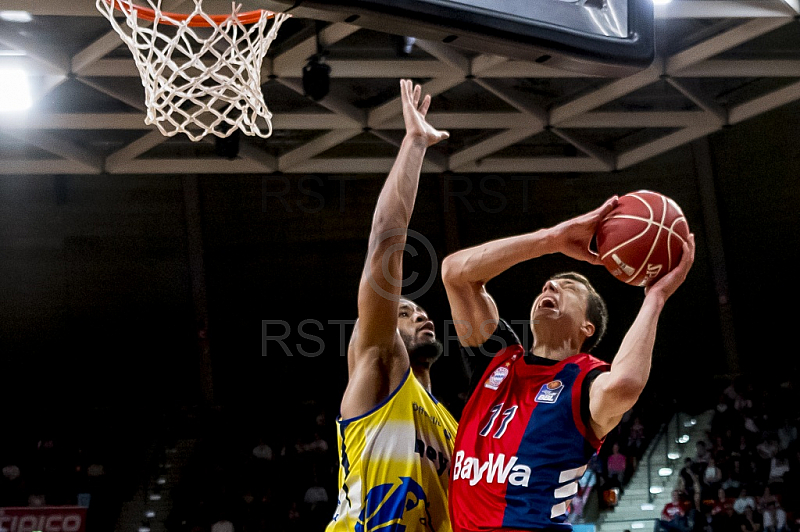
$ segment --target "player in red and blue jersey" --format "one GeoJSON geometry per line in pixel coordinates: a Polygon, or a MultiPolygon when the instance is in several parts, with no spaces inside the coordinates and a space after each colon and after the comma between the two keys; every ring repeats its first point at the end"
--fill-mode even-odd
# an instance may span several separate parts
{"type": "Polygon", "coordinates": [[[597,265],[602,263],[589,247],[597,225],[618,203],[616,195],[594,211],[539,231],[493,241],[452,254],[444,260],[442,274],[466,366],[470,375],[470,396],[460,418],[451,468],[449,507],[454,532],[474,532],[532,530],[572,530],[567,518],[570,502],[578,490],[578,482],[606,436],[637,401],[648,380],[658,320],[665,303],[685,279],[694,260],[694,236],[685,244],[680,266],[646,289],[643,304],[610,365],[589,354],[604,334],[608,318],[605,303],[584,275],[569,272],[551,277],[533,302],[530,321],[534,344],[527,350],[500,315],[495,301],[485,288],[488,281],[520,262],[556,252],[597,265]]]}

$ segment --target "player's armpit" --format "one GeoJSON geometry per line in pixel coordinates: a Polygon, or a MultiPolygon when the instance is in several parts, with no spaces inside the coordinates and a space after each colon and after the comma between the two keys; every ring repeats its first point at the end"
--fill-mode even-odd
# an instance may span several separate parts
{"type": "Polygon", "coordinates": [[[622,382],[608,371],[597,376],[592,383],[589,392],[589,406],[593,431],[598,438],[603,438],[617,426],[626,412],[632,408],[638,399],[639,393],[634,393],[634,389],[622,382]]]}

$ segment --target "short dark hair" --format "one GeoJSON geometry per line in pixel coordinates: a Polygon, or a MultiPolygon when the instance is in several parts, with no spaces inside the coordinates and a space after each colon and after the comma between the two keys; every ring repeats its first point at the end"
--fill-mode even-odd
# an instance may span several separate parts
{"type": "Polygon", "coordinates": [[[585,276],[575,272],[564,272],[552,276],[551,279],[567,279],[581,283],[586,287],[588,292],[587,303],[586,318],[594,325],[595,329],[594,334],[586,339],[581,347],[581,351],[589,353],[597,346],[605,334],[607,329],[608,319],[608,310],[604,300],[585,276]]]}

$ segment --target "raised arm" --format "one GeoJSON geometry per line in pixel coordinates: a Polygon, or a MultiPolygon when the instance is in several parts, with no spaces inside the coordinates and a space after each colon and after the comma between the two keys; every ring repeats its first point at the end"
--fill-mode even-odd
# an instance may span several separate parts
{"type": "Polygon", "coordinates": [[[603,437],[617,425],[625,413],[634,406],[645,387],[649,377],[658,321],[667,300],[684,281],[694,261],[695,245],[693,233],[684,245],[681,261],[676,268],[653,285],[646,288],[644,301],[636,318],[624,338],[619,349],[612,362],[610,371],[599,375],[595,380],[590,390],[590,407],[593,429],[597,437],[603,437]]]}
{"type": "Polygon", "coordinates": [[[342,414],[346,417],[361,414],[385,398],[398,383],[401,375],[409,366],[408,355],[397,331],[398,311],[403,278],[402,262],[407,230],[414,207],[424,156],[428,147],[448,137],[448,133],[437,130],[427,123],[426,116],[430,103],[430,96],[421,97],[421,87],[408,80],[400,80],[401,97],[406,133],[397,156],[378,198],[373,217],[366,258],[359,286],[358,299],[358,317],[348,351],[349,381],[342,403],[342,414]]]}
{"type": "Polygon", "coordinates": [[[548,254],[560,252],[568,256],[595,264],[601,263],[589,247],[597,223],[616,206],[618,199],[615,195],[593,211],[561,223],[553,227],[526,234],[496,240],[456,252],[446,257],[442,266],[442,274],[457,334],[463,346],[480,346],[492,335],[500,318],[495,302],[486,289],[486,284],[493,278],[519,263],[548,254]]]}

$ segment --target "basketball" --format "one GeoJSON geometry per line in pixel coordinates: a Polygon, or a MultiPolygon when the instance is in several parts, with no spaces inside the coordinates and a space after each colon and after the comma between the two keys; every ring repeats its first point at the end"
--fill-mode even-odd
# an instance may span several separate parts
{"type": "Polygon", "coordinates": [[[687,241],[690,233],[684,213],[675,201],[657,192],[645,190],[641,190],[621,196],[618,205],[598,225],[595,233],[597,252],[607,270],[618,279],[628,284],[636,286],[646,286],[658,280],[672,270],[681,260],[683,243],[687,241]]]}

